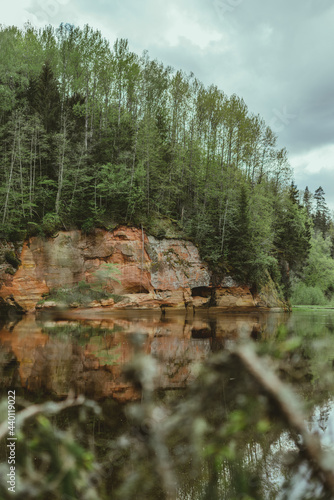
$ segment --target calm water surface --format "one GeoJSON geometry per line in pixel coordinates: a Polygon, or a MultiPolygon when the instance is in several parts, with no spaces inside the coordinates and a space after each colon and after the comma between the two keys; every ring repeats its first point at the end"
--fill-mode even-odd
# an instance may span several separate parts
{"type": "Polygon", "coordinates": [[[156,359],[160,368],[156,387],[167,390],[186,387],[194,378],[194,366],[208,357],[213,352],[224,349],[230,343],[242,338],[252,338],[259,341],[274,337],[279,326],[291,323],[292,319],[286,314],[276,313],[270,314],[262,313],[213,315],[201,314],[191,317],[175,314],[165,317],[155,313],[134,311],[116,315],[103,315],[80,320],[70,319],[58,319],[53,316],[37,318],[33,315],[24,317],[19,321],[5,323],[0,331],[0,365],[3,371],[2,384],[3,390],[10,386],[27,390],[31,393],[44,394],[46,398],[52,396],[64,397],[72,389],[77,393],[82,393],[96,400],[106,397],[112,397],[120,401],[132,400],[139,396],[123,378],[122,367],[131,360],[134,348],[133,337],[138,335],[141,339],[143,351],[156,359]]]}
{"type": "MultiPolygon", "coordinates": [[[[123,367],[129,363],[139,341],[142,351],[155,358],[158,368],[156,387],[164,397],[182,397],[182,391],[195,380],[199,364],[210,357],[215,352],[228,349],[234,342],[249,339],[261,346],[279,347],[288,341],[299,343],[298,355],[291,355],[291,363],[300,363],[302,367],[300,379],[284,377],[308,403],[310,428],[317,431],[326,446],[334,446],[334,416],[332,399],[334,383],[334,310],[297,310],[291,313],[200,314],[191,317],[175,314],[165,317],[155,313],[137,311],[108,315],[94,316],[84,319],[27,316],[18,321],[3,321],[0,330],[0,357],[1,389],[3,396],[10,387],[31,401],[64,398],[71,390],[106,404],[121,404],[140,400],[141,394],[123,377],[123,367]]],[[[297,452],[288,432],[283,431],[268,443],[249,443],[249,455],[246,461],[261,465],[266,486],[264,498],[318,498],[319,491],[314,490],[311,497],[306,496],[309,471],[305,465],[295,471],[294,480],[287,494],[283,486],[288,470],[284,455],[297,452]],[[263,458],[265,448],[266,452],[265,466],[263,458]]],[[[177,498],[204,498],[200,482],[205,480],[198,477],[197,486],[185,479],[177,498]]],[[[220,498],[230,498],[223,493],[226,489],[222,483],[229,481],[228,471],[222,469],[220,498]]],[[[115,417],[121,433],[125,423],[115,417]]]]}

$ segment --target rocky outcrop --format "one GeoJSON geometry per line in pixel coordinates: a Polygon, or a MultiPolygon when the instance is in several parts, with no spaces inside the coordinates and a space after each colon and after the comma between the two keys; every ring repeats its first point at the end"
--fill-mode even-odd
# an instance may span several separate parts
{"type": "MultiPolygon", "coordinates": [[[[158,239],[147,235],[139,229],[122,226],[111,232],[99,229],[88,235],[76,230],[59,233],[53,238],[34,237],[25,242],[19,256],[20,264],[16,272],[0,271],[0,297],[6,302],[13,300],[26,311],[33,311],[40,300],[54,289],[69,289],[82,281],[96,287],[99,283],[107,292],[117,295],[117,302],[112,298],[92,303],[90,307],[101,308],[127,309],[136,308],[160,308],[164,310],[169,307],[180,309],[189,309],[207,307],[215,305],[221,308],[248,308],[267,305],[261,297],[253,297],[248,287],[240,286],[227,278],[215,291],[211,286],[211,277],[207,264],[201,261],[198,250],[195,245],[188,241],[173,239],[158,239]],[[106,264],[113,264],[118,270],[119,274],[111,275],[106,264]]],[[[52,308],[55,304],[48,302],[44,305],[52,308]]]]}
{"type": "Polygon", "coordinates": [[[256,307],[257,303],[247,286],[234,286],[232,287],[222,287],[218,288],[215,292],[216,300],[216,306],[222,308],[249,308],[256,307]]]}

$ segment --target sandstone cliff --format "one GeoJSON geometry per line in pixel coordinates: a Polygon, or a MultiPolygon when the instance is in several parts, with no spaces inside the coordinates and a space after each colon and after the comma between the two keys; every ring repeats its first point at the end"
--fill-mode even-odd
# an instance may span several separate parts
{"type": "Polygon", "coordinates": [[[196,246],[188,241],[173,239],[158,240],[136,228],[122,226],[111,232],[97,228],[92,234],[87,235],[78,230],[59,232],[56,237],[46,239],[34,237],[24,243],[19,255],[20,263],[15,273],[13,267],[11,274],[4,266],[0,267],[0,297],[9,304],[14,302],[27,311],[34,311],[37,305],[51,290],[71,288],[80,282],[95,283],[98,272],[104,264],[115,264],[119,270],[118,281],[105,277],[102,285],[104,289],[121,297],[120,302],[114,303],[113,299],[98,302],[91,305],[98,308],[109,307],[114,309],[131,308],[162,308],[173,307],[178,309],[208,307],[212,305],[224,309],[239,309],[259,307],[280,306],[278,298],[272,298],[270,303],[263,297],[253,295],[247,286],[239,286],[231,280],[226,280],[213,290],[211,285],[212,277],[207,265],[201,260],[196,246]]]}

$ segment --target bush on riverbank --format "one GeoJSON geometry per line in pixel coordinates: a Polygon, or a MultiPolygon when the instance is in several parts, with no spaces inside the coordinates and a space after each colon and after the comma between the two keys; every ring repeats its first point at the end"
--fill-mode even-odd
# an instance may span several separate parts
{"type": "Polygon", "coordinates": [[[293,290],[291,298],[291,303],[294,305],[327,305],[329,302],[321,288],[317,286],[308,286],[303,283],[298,283],[293,290]]]}

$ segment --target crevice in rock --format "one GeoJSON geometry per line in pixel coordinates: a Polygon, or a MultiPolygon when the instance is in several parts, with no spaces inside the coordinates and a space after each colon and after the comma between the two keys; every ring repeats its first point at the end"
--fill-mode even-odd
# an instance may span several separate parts
{"type": "Polygon", "coordinates": [[[108,263],[108,259],[113,256],[114,251],[113,250],[110,254],[106,255],[103,256],[103,257],[96,255],[90,256],[92,255],[86,256],[88,255],[83,255],[84,262],[85,261],[94,260],[99,259],[97,260],[103,261],[106,263],[108,263]]]}
{"type": "Polygon", "coordinates": [[[131,286],[128,286],[127,289],[127,293],[144,294],[148,294],[151,292],[143,285],[135,285],[131,286]]]}

